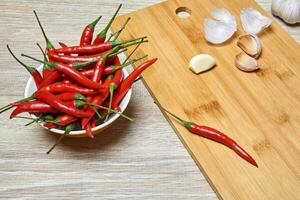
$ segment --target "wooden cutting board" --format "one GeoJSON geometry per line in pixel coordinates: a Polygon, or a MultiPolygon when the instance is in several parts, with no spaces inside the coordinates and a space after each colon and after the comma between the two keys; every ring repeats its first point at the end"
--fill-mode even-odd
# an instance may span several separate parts
{"type": "Polygon", "coordinates": [[[274,21],[270,28],[261,35],[263,51],[259,61],[262,67],[259,71],[252,73],[246,73],[239,70],[234,66],[234,57],[241,51],[236,45],[238,35],[243,33],[240,23],[239,13],[242,8],[250,6],[267,15],[253,0],[242,0],[220,1],[214,0],[171,0],[128,14],[118,17],[112,27],[113,31],[117,30],[128,16],[133,18],[119,39],[123,40],[146,35],[150,42],[141,46],[134,57],[148,54],[150,58],[158,57],[160,61],[143,73],[144,83],[151,94],[159,103],[183,118],[205,125],[217,128],[232,137],[254,157],[260,168],[254,167],[242,159],[229,149],[215,142],[191,134],[171,117],[163,113],[215,191],[221,199],[300,199],[300,51],[299,45],[274,21]],[[231,40],[222,45],[211,45],[204,40],[203,23],[204,18],[210,16],[211,9],[216,7],[226,7],[238,19],[238,31],[231,40]],[[208,72],[198,75],[193,74],[188,68],[188,63],[191,57],[199,53],[205,53],[210,54],[217,58],[217,66],[208,72]],[[175,11],[179,8],[191,11],[191,16],[183,19],[177,16],[175,11]]]}

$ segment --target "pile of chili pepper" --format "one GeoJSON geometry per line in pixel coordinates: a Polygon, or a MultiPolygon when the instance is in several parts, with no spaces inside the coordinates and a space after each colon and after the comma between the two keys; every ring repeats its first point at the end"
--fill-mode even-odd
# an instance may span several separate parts
{"type": "MultiPolygon", "coordinates": [[[[18,63],[22,65],[32,76],[37,89],[31,96],[9,104],[0,109],[0,113],[13,108],[10,118],[22,118],[31,120],[27,125],[37,122],[43,122],[45,127],[49,128],[58,128],[66,131],[57,142],[72,131],[78,129],[86,130],[86,134],[92,138],[94,137],[92,129],[99,124],[105,122],[111,114],[118,113],[123,117],[129,120],[133,119],[121,113],[119,105],[122,100],[142,72],[156,62],[156,58],[141,62],[146,56],[129,60],[137,48],[143,43],[148,42],[146,36],[119,42],[118,37],[125,28],[130,19],[129,17],[117,32],[107,37],[109,29],[122,5],[120,5],[109,22],[102,31],[94,37],[94,32],[96,25],[101,18],[101,16],[96,19],[85,27],[82,32],[78,45],[69,46],[59,41],[60,48],[55,48],[47,36],[36,12],[34,13],[46,43],[45,51],[38,45],[43,54],[43,59],[38,59],[22,53],[22,56],[30,58],[43,64],[43,68],[40,73],[36,68],[27,65],[18,58],[7,45],[8,50],[18,63]],[[129,46],[136,46],[132,52],[122,64],[117,55],[126,51],[129,46]],[[123,68],[139,61],[140,63],[125,79],[123,76],[123,68]],[[25,112],[33,114],[37,117],[35,118],[20,116],[18,115],[25,112]]],[[[47,152],[49,153],[57,143],[47,152]]]]}

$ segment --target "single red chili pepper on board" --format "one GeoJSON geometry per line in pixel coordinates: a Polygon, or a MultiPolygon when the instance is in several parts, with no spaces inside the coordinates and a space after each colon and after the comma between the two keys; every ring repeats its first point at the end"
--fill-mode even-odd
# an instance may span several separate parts
{"type": "Polygon", "coordinates": [[[251,164],[257,167],[259,167],[258,166],[255,160],[241,147],[232,139],[228,136],[221,132],[211,127],[198,125],[192,122],[186,121],[180,118],[174,114],[170,112],[163,107],[157,104],[160,108],[172,116],[176,119],[186,128],[191,132],[193,133],[212,140],[220,143],[230,148],[234,151],[242,158],[247,161],[251,164]]]}
{"type": "Polygon", "coordinates": [[[36,113],[58,113],[58,111],[54,109],[54,108],[47,104],[43,102],[34,100],[35,101],[25,102],[20,102],[12,104],[13,106],[17,106],[17,108],[11,113],[10,118],[12,118],[16,116],[21,113],[25,112],[36,113]]]}
{"type": "MultiPolygon", "coordinates": [[[[56,52],[54,51],[55,49],[54,47],[46,35],[44,30],[42,26],[38,16],[35,10],[33,11],[38,23],[43,35],[46,42],[46,48],[47,54],[50,54],[56,52]]],[[[43,77],[44,79],[50,75],[52,73],[51,70],[47,69],[48,68],[43,68],[43,77]]],[[[49,58],[49,61],[52,62],[51,58],[49,58]]]]}
{"type": "Polygon", "coordinates": [[[112,101],[112,108],[116,108],[119,104],[123,98],[127,93],[136,79],[142,72],[153,64],[157,61],[157,58],[154,58],[143,63],[134,69],[129,76],[124,79],[117,90],[116,91],[114,95],[114,97],[112,101]]]}
{"type": "Polygon", "coordinates": [[[96,25],[101,18],[101,16],[98,17],[98,18],[91,23],[86,26],[81,35],[80,43],[81,47],[83,45],[90,45],[92,41],[93,37],[94,30],[96,25]]]}
{"type": "Polygon", "coordinates": [[[106,38],[107,33],[116,16],[117,16],[117,14],[122,6],[122,4],[120,4],[113,16],[105,28],[98,34],[97,35],[94,41],[93,40],[93,44],[100,44],[104,42],[106,38]]]}
{"type": "Polygon", "coordinates": [[[37,87],[38,89],[41,83],[42,83],[43,79],[41,75],[38,70],[37,70],[33,67],[28,66],[18,59],[13,53],[9,47],[9,45],[7,45],[7,48],[10,53],[16,61],[20,64],[30,73],[34,80],[37,87]]]}
{"type": "Polygon", "coordinates": [[[36,100],[37,99],[44,102],[48,104],[57,110],[66,114],[71,115],[75,117],[81,118],[84,117],[88,117],[92,114],[88,112],[84,112],[81,110],[71,107],[67,104],[62,101],[56,97],[51,93],[46,91],[42,91],[40,90],[35,93],[36,100]]]}

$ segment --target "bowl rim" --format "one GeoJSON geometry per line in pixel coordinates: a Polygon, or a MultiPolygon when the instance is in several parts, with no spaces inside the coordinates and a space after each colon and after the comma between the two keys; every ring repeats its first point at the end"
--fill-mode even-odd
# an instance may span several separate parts
{"type": "MultiPolygon", "coordinates": [[[[92,129],[93,132],[97,132],[99,130],[105,128],[103,127],[107,127],[117,119],[120,117],[120,114],[112,114],[112,117],[110,118],[105,122],[93,128],[92,129]]],[[[129,89],[129,90],[122,100],[120,104],[121,105],[121,113],[123,113],[127,107],[131,98],[132,94],[132,88],[129,89]]],[[[31,85],[34,81],[32,77],[30,77],[27,82],[25,87],[24,96],[25,98],[30,96],[31,94],[29,90],[31,85]]],[[[64,134],[64,131],[60,129],[53,128],[49,129],[48,128],[44,126],[44,122],[39,122],[39,125],[45,129],[58,134],[64,134]]],[[[72,131],[68,134],[75,136],[87,134],[85,130],[78,130],[76,131],[72,131]]],[[[123,79],[127,77],[129,75],[128,71],[124,68],[122,69],[123,73],[123,79]]],[[[42,64],[36,68],[40,72],[42,72],[43,66],[42,64]]],[[[31,114],[29,115],[33,118],[36,118],[36,116],[31,114]]]]}

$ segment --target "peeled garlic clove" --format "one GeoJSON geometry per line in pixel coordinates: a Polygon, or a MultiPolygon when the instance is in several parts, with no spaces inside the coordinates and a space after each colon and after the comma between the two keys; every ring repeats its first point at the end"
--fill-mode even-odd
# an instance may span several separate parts
{"type": "Polygon", "coordinates": [[[244,71],[249,72],[254,71],[259,69],[259,65],[256,59],[248,55],[243,52],[242,52],[236,56],[235,61],[235,66],[241,70],[244,71]]]}
{"type": "Polygon", "coordinates": [[[235,16],[231,15],[229,11],[223,8],[216,8],[211,11],[211,15],[212,15],[214,19],[210,19],[206,18],[204,21],[204,27],[205,39],[209,42],[215,44],[220,44],[228,40],[236,31],[237,30],[235,16]]]}
{"type": "Polygon", "coordinates": [[[272,22],[273,21],[269,18],[262,15],[261,14],[260,12],[250,7],[245,7],[247,8],[242,9],[240,15],[242,25],[245,32],[251,34],[257,35],[258,34],[263,30],[269,26],[272,22]]]}
{"type": "Polygon", "coordinates": [[[207,54],[198,54],[191,59],[189,63],[189,67],[194,73],[198,74],[202,72],[206,71],[210,69],[217,64],[215,58],[207,54]]]}
{"type": "Polygon", "coordinates": [[[260,40],[256,35],[248,34],[246,35],[240,36],[238,39],[237,44],[245,53],[255,58],[259,57],[259,56],[261,52],[261,45],[260,40]]]}

